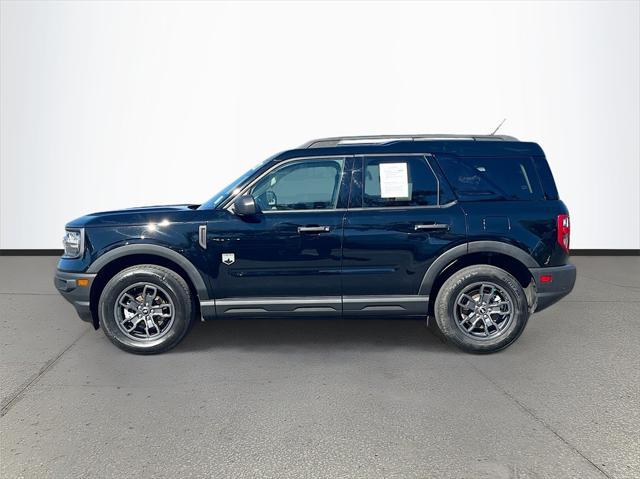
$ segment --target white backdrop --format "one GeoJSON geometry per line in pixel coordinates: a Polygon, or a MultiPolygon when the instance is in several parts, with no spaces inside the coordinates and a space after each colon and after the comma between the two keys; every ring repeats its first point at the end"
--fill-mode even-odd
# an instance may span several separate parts
{"type": "Polygon", "coordinates": [[[64,223],[87,212],[143,205],[202,202],[247,168],[276,152],[318,136],[389,133],[489,133],[504,116],[508,117],[501,132],[541,143],[549,158],[561,195],[571,210],[573,248],[640,248],[640,7],[638,2],[497,3],[367,3],[316,3],[26,2],[1,1],[0,248],[59,248],[64,223]]]}

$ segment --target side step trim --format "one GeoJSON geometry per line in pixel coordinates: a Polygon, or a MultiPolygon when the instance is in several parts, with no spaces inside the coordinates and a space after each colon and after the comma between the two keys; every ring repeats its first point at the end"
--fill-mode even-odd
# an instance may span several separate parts
{"type": "Polygon", "coordinates": [[[293,297],[259,297],[237,298],[223,298],[215,301],[216,317],[235,316],[268,317],[307,316],[311,315],[322,316],[340,316],[342,312],[342,298],[338,296],[327,296],[325,297],[309,297],[305,298],[293,297]]]}
{"type": "Polygon", "coordinates": [[[343,314],[347,316],[371,316],[379,315],[426,316],[429,303],[429,297],[420,295],[392,295],[388,296],[368,295],[351,296],[327,296],[300,298],[296,297],[264,297],[224,298],[213,300],[201,301],[200,304],[204,319],[209,319],[244,315],[253,317],[276,316],[339,316],[343,314]]]}
{"type": "Polygon", "coordinates": [[[344,316],[364,316],[397,315],[426,316],[428,309],[429,301],[429,297],[425,295],[413,295],[407,296],[401,295],[379,296],[364,295],[360,296],[343,296],[343,312],[344,316]]]}

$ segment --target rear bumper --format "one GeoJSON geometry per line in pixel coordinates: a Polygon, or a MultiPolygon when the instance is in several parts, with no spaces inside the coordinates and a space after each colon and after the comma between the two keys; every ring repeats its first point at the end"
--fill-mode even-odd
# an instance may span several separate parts
{"type": "Polygon", "coordinates": [[[552,305],[571,292],[574,286],[576,278],[576,267],[572,264],[555,267],[535,268],[529,268],[535,282],[537,293],[537,305],[534,311],[540,311],[552,305]],[[551,277],[550,281],[542,282],[541,277],[551,277]]]}
{"type": "Polygon", "coordinates": [[[97,274],[76,273],[64,272],[57,269],[54,279],[54,285],[61,295],[74,306],[78,314],[83,321],[93,322],[90,305],[90,289],[97,274]],[[82,279],[88,280],[87,286],[80,286],[77,280],[82,279]]]}

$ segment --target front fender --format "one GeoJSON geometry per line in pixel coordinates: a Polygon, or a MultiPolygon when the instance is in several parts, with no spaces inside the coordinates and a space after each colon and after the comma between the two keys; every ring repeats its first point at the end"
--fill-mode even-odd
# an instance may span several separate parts
{"type": "Polygon", "coordinates": [[[209,294],[203,278],[197,268],[184,256],[172,249],[163,246],[152,244],[127,244],[110,250],[97,258],[87,269],[87,273],[97,273],[114,260],[128,256],[140,254],[156,256],[164,258],[177,264],[185,271],[196,290],[201,301],[209,299],[209,294]]]}

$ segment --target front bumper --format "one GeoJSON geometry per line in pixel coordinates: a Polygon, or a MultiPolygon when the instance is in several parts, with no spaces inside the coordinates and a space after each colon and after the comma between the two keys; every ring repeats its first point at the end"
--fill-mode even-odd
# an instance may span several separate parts
{"type": "Polygon", "coordinates": [[[529,268],[535,282],[537,293],[537,305],[534,311],[540,311],[552,305],[571,292],[574,286],[576,279],[576,267],[572,264],[555,267],[535,268],[529,268]]]}
{"type": "Polygon", "coordinates": [[[74,306],[78,314],[83,321],[93,322],[90,304],[90,293],[91,287],[97,274],[74,273],[57,270],[54,279],[54,285],[61,295],[74,306]],[[89,282],[85,285],[79,285],[78,280],[86,280],[89,282]]]}

